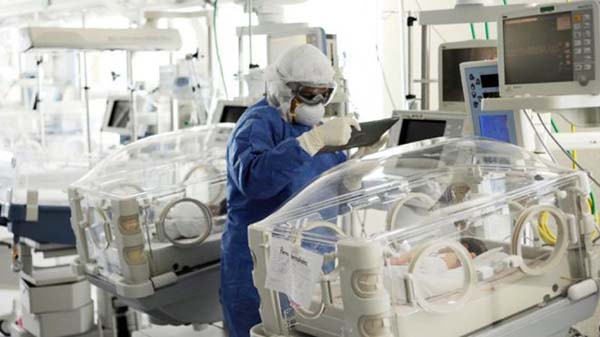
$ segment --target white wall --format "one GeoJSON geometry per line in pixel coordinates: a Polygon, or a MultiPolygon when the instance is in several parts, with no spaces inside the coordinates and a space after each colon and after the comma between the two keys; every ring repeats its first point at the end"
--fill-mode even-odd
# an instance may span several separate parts
{"type": "MultiPolygon", "coordinates": [[[[338,44],[340,60],[340,64],[348,81],[351,94],[350,103],[352,111],[360,114],[362,120],[383,118],[383,83],[381,79],[381,70],[377,61],[376,47],[379,43],[379,52],[383,55],[382,37],[379,1],[361,0],[331,0],[327,1],[317,0],[309,0],[305,3],[286,7],[284,15],[285,23],[305,22],[314,27],[323,27],[327,33],[338,35],[338,44]]],[[[219,7],[217,23],[218,35],[223,65],[230,96],[237,95],[238,81],[233,77],[238,68],[238,44],[235,27],[247,25],[248,19],[240,6],[229,4],[224,4],[219,7]]],[[[255,45],[254,62],[263,67],[260,48],[255,45]]],[[[243,68],[247,70],[248,57],[244,56],[242,63],[243,68]]]]}
{"type": "Polygon", "coordinates": [[[337,34],[340,61],[349,84],[351,109],[360,115],[363,120],[382,118],[384,114],[383,109],[383,82],[381,78],[381,71],[377,58],[377,48],[382,56],[385,48],[382,43],[382,22],[380,18],[380,1],[356,0],[352,1],[344,0],[309,0],[305,4],[290,6],[286,9],[286,21],[291,22],[307,22],[312,26],[324,28],[327,33],[337,34]]]}

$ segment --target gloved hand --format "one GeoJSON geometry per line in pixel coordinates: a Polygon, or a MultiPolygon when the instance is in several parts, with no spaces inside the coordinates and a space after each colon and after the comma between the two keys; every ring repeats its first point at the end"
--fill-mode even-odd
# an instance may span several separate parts
{"type": "Polygon", "coordinates": [[[351,157],[351,159],[357,159],[375,153],[379,151],[388,143],[389,139],[389,135],[390,134],[386,133],[374,144],[369,146],[359,148],[356,153],[354,153],[351,157]]]}
{"type": "Polygon", "coordinates": [[[347,144],[351,136],[352,128],[353,127],[360,131],[360,126],[357,120],[351,117],[339,117],[330,120],[319,126],[303,134],[297,138],[302,148],[308,153],[313,156],[326,146],[339,146],[347,144]]]}

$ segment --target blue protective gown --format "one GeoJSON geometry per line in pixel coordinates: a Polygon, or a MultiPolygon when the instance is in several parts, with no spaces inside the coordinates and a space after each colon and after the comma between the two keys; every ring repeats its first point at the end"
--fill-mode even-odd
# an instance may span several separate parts
{"type": "Polygon", "coordinates": [[[346,160],[346,156],[341,152],[316,155],[314,158],[301,148],[296,138],[312,128],[303,125],[287,123],[280,115],[278,110],[268,105],[267,100],[262,100],[243,113],[230,138],[227,149],[227,182],[228,218],[222,240],[221,279],[221,300],[225,320],[231,337],[249,336],[249,330],[260,322],[259,309],[260,302],[257,290],[253,287],[252,274],[253,265],[248,244],[247,227],[269,216],[294,194],[326,170],[346,160]]]}

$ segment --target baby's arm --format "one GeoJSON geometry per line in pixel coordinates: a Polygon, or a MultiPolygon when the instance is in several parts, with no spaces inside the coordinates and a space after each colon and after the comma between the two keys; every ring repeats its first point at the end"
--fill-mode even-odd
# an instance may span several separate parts
{"type": "MultiPolygon", "coordinates": [[[[461,265],[460,261],[455,253],[451,252],[447,252],[449,253],[444,253],[438,254],[435,258],[443,260],[446,265],[448,269],[454,269],[460,267],[461,265]]],[[[390,265],[407,265],[415,258],[415,253],[411,252],[398,257],[394,257],[390,259],[390,265]]]]}

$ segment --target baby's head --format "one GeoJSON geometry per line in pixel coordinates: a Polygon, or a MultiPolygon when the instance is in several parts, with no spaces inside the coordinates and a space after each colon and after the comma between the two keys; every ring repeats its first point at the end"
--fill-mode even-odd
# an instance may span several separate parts
{"type": "Polygon", "coordinates": [[[484,253],[488,250],[483,241],[473,238],[460,238],[460,243],[471,253],[472,257],[475,257],[480,255],[484,253]]]}
{"type": "MultiPolygon", "coordinates": [[[[460,242],[467,250],[470,254],[471,258],[474,258],[486,252],[487,249],[483,241],[473,238],[461,238],[460,242]]],[[[446,251],[438,256],[445,261],[448,268],[451,269],[457,268],[461,266],[461,262],[459,258],[454,251],[446,251]]]]}

